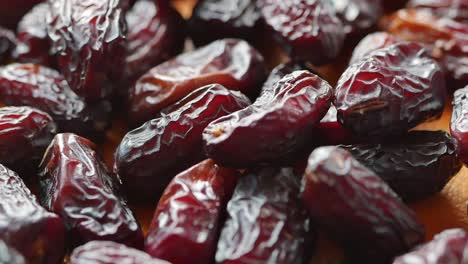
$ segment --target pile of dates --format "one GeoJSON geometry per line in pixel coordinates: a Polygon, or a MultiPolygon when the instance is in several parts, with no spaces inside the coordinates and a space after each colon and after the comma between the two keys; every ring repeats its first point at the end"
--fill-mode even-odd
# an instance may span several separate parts
{"type": "Polygon", "coordinates": [[[0,264],[107,264],[263,263],[280,264],[327,263],[323,259],[356,263],[401,264],[468,264],[468,231],[461,229],[445,230],[426,242],[426,228],[407,203],[424,200],[441,191],[468,161],[468,2],[463,0],[421,0],[399,1],[375,0],[202,0],[196,1],[142,0],[18,0],[13,3],[0,0],[0,21],[0,249],[0,264]],[[452,101],[453,108],[448,132],[417,130],[421,123],[439,118],[452,101]],[[324,256],[320,244],[325,236],[343,249],[343,256],[324,256]],[[148,223],[148,211],[155,212],[148,223]]]}

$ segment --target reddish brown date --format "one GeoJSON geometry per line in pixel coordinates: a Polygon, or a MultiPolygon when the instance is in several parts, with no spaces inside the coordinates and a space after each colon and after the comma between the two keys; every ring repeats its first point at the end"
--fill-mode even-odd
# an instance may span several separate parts
{"type": "Polygon", "coordinates": [[[348,146],[344,146],[355,158],[368,168],[375,172],[381,178],[405,201],[413,201],[422,199],[441,191],[448,181],[460,171],[462,165],[456,154],[457,144],[455,140],[447,133],[443,131],[412,131],[407,134],[396,139],[392,143],[388,142],[380,144],[363,144],[348,146]]]}
{"type": "Polygon", "coordinates": [[[0,64],[3,64],[8,63],[12,56],[12,53],[15,48],[17,44],[17,40],[14,33],[8,29],[0,27],[0,64]]]}
{"type": "Polygon", "coordinates": [[[35,5],[43,1],[44,0],[18,0],[13,2],[10,0],[0,0],[0,6],[3,6],[0,9],[0,25],[13,29],[15,28],[17,23],[23,16],[25,14],[35,5]]]}
{"type": "Polygon", "coordinates": [[[261,94],[269,92],[274,88],[276,83],[282,79],[285,76],[295,71],[299,71],[303,70],[308,71],[320,77],[321,77],[316,71],[309,63],[297,61],[288,61],[288,62],[280,64],[273,68],[264,84],[262,88],[261,94]]]}
{"type": "Polygon", "coordinates": [[[359,61],[367,55],[376,50],[387,47],[393,44],[400,42],[398,38],[386,32],[377,32],[370,34],[363,38],[357,45],[354,49],[349,63],[350,65],[355,63],[359,61]]]}
{"type": "Polygon", "coordinates": [[[16,173],[0,164],[0,240],[4,241],[23,255],[29,263],[48,264],[56,264],[63,263],[63,259],[65,252],[65,233],[62,221],[57,215],[46,211],[43,207],[40,206],[36,199],[16,173]]]}
{"type": "Polygon", "coordinates": [[[395,193],[376,175],[353,158],[350,153],[338,147],[319,147],[310,155],[303,180],[304,184],[302,198],[314,222],[344,246],[352,257],[356,258],[361,263],[388,263],[397,255],[405,252],[424,240],[424,228],[418,221],[414,212],[401,202],[395,193]]]}
{"type": "Polygon", "coordinates": [[[233,39],[226,39],[217,41],[191,52],[180,55],[173,59],[157,66],[139,79],[130,91],[130,122],[137,125],[154,118],[159,111],[177,101],[201,86],[218,83],[232,90],[238,90],[250,96],[257,95],[266,75],[263,57],[245,41],[233,39]]]}
{"type": "Polygon", "coordinates": [[[335,14],[332,3],[327,1],[315,0],[258,0],[257,3],[260,8],[263,18],[269,30],[273,32],[273,35],[284,48],[291,58],[299,60],[306,60],[318,65],[328,63],[338,55],[343,45],[345,35],[343,25],[335,14]]]}
{"type": "Polygon", "coordinates": [[[451,134],[457,142],[458,148],[458,155],[464,164],[468,164],[468,101],[468,86],[464,88],[455,91],[453,101],[453,106],[452,115],[450,123],[450,130],[451,134]]]}
{"type": "Polygon", "coordinates": [[[255,0],[202,0],[197,3],[189,22],[190,35],[196,45],[205,45],[217,39],[228,38],[239,38],[252,41],[260,36],[262,28],[261,15],[255,0]]]}
{"type": "Polygon", "coordinates": [[[421,264],[436,264],[445,263],[462,264],[467,262],[468,235],[466,231],[462,229],[448,229],[435,236],[433,240],[400,257],[396,258],[393,264],[412,264],[416,263],[421,264]]]}
{"type": "Polygon", "coordinates": [[[334,104],[338,111],[338,118],[342,124],[350,129],[357,135],[374,137],[404,133],[415,126],[431,118],[437,117],[442,113],[446,99],[446,89],[444,75],[437,62],[426,55],[423,47],[415,43],[401,42],[375,51],[349,67],[340,78],[336,87],[334,104]]]}
{"type": "Polygon", "coordinates": [[[383,13],[383,7],[382,0],[331,0],[335,8],[336,14],[342,22],[344,26],[344,30],[347,35],[354,34],[360,34],[372,28],[376,24],[383,13]]]}
{"type": "Polygon", "coordinates": [[[108,240],[122,243],[137,248],[143,248],[143,235],[138,223],[124,200],[118,195],[120,184],[116,176],[110,173],[100,157],[95,151],[95,145],[87,139],[68,133],[56,135],[46,152],[40,166],[41,171],[39,176],[40,184],[41,203],[49,210],[54,212],[61,216],[69,233],[72,245],[75,246],[93,240],[108,240]]]}
{"type": "Polygon", "coordinates": [[[46,18],[48,35],[52,42],[52,53],[58,56],[58,66],[73,90],[88,101],[95,101],[109,97],[112,93],[112,82],[118,79],[121,74],[125,64],[126,45],[125,36],[126,24],[119,0],[49,0],[51,14],[46,18]]]}
{"type": "Polygon", "coordinates": [[[407,5],[407,7],[412,8],[421,8],[426,9],[434,14],[438,16],[445,17],[464,23],[468,23],[468,1],[464,0],[410,0],[407,5]]]}
{"type": "Polygon", "coordinates": [[[251,172],[241,178],[227,207],[228,216],[221,233],[216,254],[216,262],[228,264],[241,263],[261,263],[294,264],[306,263],[308,254],[314,249],[311,243],[313,237],[309,229],[309,222],[306,211],[301,202],[298,195],[300,186],[300,177],[295,175],[292,168],[266,168],[251,172]]]}
{"type": "Polygon", "coordinates": [[[208,156],[220,164],[240,168],[255,166],[259,164],[286,163],[302,152],[314,140],[311,136],[315,126],[323,117],[329,108],[332,95],[332,88],[328,83],[312,73],[305,71],[296,71],[285,76],[271,88],[263,90],[262,94],[251,106],[218,119],[209,124],[203,133],[203,138],[205,150],[208,156]]]}
{"type": "MultiPolygon", "coordinates": [[[[126,65],[126,76],[129,86],[142,75],[153,67],[167,60],[183,51],[186,34],[185,22],[181,16],[171,7],[160,1],[142,0],[135,3],[126,15],[126,20],[128,25],[126,65]]],[[[125,86],[125,91],[129,88],[125,86]]]]}
{"type": "Polygon", "coordinates": [[[350,130],[345,127],[338,121],[337,114],[337,110],[335,106],[331,105],[328,111],[319,123],[315,126],[314,132],[317,136],[315,143],[319,145],[328,145],[349,144],[359,142],[365,139],[360,139],[355,136],[350,130]]]}
{"type": "Polygon", "coordinates": [[[0,240],[0,263],[5,264],[26,264],[26,261],[24,257],[18,252],[5,243],[3,240],[0,240]]]}
{"type": "Polygon", "coordinates": [[[2,107],[0,110],[0,163],[21,173],[21,176],[28,177],[30,172],[34,172],[42,157],[44,151],[51,141],[56,131],[56,125],[50,116],[44,112],[28,107],[2,107]]]}
{"type": "Polygon", "coordinates": [[[145,243],[147,253],[155,257],[166,260],[173,264],[196,263],[210,263],[214,260],[221,219],[227,204],[236,186],[238,176],[236,170],[219,167],[211,160],[206,160],[177,175],[166,188],[160,200],[153,217],[145,243]],[[183,244],[183,250],[180,249],[183,244]]]}
{"type": "Polygon", "coordinates": [[[114,168],[115,172],[121,176],[125,187],[134,199],[141,199],[158,197],[173,177],[178,173],[205,158],[202,146],[202,131],[210,122],[222,116],[247,107],[250,103],[249,99],[237,91],[231,91],[220,85],[214,84],[197,89],[175,104],[162,112],[160,117],[147,122],[140,127],[126,134],[116,151],[114,168]]]}
{"type": "Polygon", "coordinates": [[[118,263],[135,264],[171,264],[165,261],[153,258],[145,252],[114,242],[108,241],[92,241],[75,249],[72,253],[70,259],[70,264],[114,264],[118,263]]]}

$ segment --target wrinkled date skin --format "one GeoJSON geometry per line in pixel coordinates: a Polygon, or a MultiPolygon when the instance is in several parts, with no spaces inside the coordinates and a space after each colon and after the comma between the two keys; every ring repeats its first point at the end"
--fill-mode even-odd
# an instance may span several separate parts
{"type": "Polygon", "coordinates": [[[288,61],[288,62],[280,64],[273,68],[263,86],[260,94],[271,92],[277,82],[281,80],[285,76],[295,71],[299,71],[303,70],[308,71],[320,77],[321,77],[316,71],[310,64],[306,62],[296,61],[288,61]]]}
{"type": "Polygon", "coordinates": [[[36,199],[16,173],[0,164],[0,239],[4,241],[23,255],[29,263],[48,264],[54,264],[63,263],[63,259],[65,252],[65,233],[62,221],[57,215],[46,211],[43,207],[40,206],[36,199]]]}
{"type": "Polygon", "coordinates": [[[10,30],[5,28],[0,27],[0,64],[4,64],[8,62],[11,58],[12,54],[13,49],[14,50],[17,43],[17,40],[14,33],[10,30]]]}
{"type": "Polygon", "coordinates": [[[15,63],[0,67],[0,101],[7,105],[13,105],[17,106],[26,105],[34,107],[49,113],[57,123],[60,131],[69,132],[73,132],[86,135],[92,135],[94,131],[103,131],[108,127],[110,107],[104,102],[93,106],[89,106],[78,96],[71,90],[66,81],[57,71],[37,64],[19,64],[15,63]]]}
{"type": "Polygon", "coordinates": [[[125,187],[130,194],[132,198],[139,199],[158,197],[173,177],[178,173],[205,158],[202,146],[202,131],[212,121],[220,117],[244,108],[250,104],[249,99],[237,91],[231,91],[220,85],[214,84],[197,89],[175,104],[162,112],[160,117],[147,122],[140,127],[126,134],[116,151],[114,169],[117,174],[121,176],[125,187]]]}
{"type": "MultiPolygon", "coordinates": [[[[159,1],[142,0],[135,3],[132,9],[127,12],[126,19],[128,25],[127,44],[126,69],[126,76],[127,82],[130,85],[142,75],[153,67],[165,61],[178,54],[183,50],[186,33],[185,22],[178,12],[168,5],[159,1]]],[[[128,91],[128,86],[124,88],[128,91]]]]}
{"type": "Polygon", "coordinates": [[[19,21],[23,16],[25,14],[35,5],[45,0],[18,0],[13,2],[10,0],[0,0],[0,6],[3,6],[0,10],[0,25],[9,28],[14,29],[19,21]]]}
{"type": "Polygon", "coordinates": [[[406,252],[419,243],[424,241],[424,228],[418,221],[415,214],[403,203],[384,181],[352,157],[350,153],[338,147],[319,147],[310,155],[303,180],[304,184],[302,198],[314,222],[344,246],[351,256],[356,258],[361,263],[389,263],[396,255],[406,252]]]}
{"type": "Polygon", "coordinates": [[[332,88],[328,83],[312,73],[305,71],[296,71],[285,76],[271,88],[263,90],[262,94],[251,106],[218,119],[209,124],[203,133],[204,146],[207,155],[221,165],[242,168],[264,164],[279,163],[286,163],[302,152],[313,140],[312,134],[315,126],[323,117],[329,108],[332,95],[332,88]]]}
{"type": "Polygon", "coordinates": [[[189,23],[190,34],[196,45],[205,45],[215,40],[230,37],[235,38],[239,38],[252,41],[251,40],[257,39],[262,29],[261,15],[255,0],[201,0],[196,5],[189,23]]]}
{"type": "Polygon", "coordinates": [[[443,131],[413,131],[397,139],[395,143],[368,144],[344,146],[355,158],[368,168],[375,172],[381,178],[405,201],[413,201],[422,199],[440,191],[451,178],[461,169],[462,165],[456,154],[457,145],[454,139],[447,133],[443,131]]]}
{"type": "Polygon", "coordinates": [[[266,77],[266,73],[263,58],[258,52],[245,41],[234,39],[226,39],[217,41],[191,52],[182,54],[171,60],[157,66],[139,79],[130,91],[130,122],[138,125],[151,119],[162,109],[174,103],[201,86],[218,83],[232,90],[238,90],[249,96],[255,96],[258,92],[266,77]]]}
{"type": "Polygon", "coordinates": [[[345,127],[338,121],[337,114],[337,110],[335,106],[331,105],[327,113],[322,119],[316,126],[313,133],[316,133],[317,137],[316,143],[319,145],[327,145],[350,144],[364,140],[356,137],[350,130],[345,127]]]}
{"type": "Polygon", "coordinates": [[[295,175],[292,168],[264,168],[249,173],[241,178],[227,207],[228,216],[221,233],[216,254],[216,262],[228,264],[241,263],[255,263],[300,264],[308,260],[307,255],[314,249],[311,244],[313,236],[309,229],[309,221],[307,213],[298,196],[300,183],[300,177],[295,175]]]}
{"type": "Polygon", "coordinates": [[[108,240],[122,243],[137,248],[143,248],[143,235],[138,223],[124,200],[118,195],[119,187],[118,178],[111,174],[101,159],[95,151],[95,145],[86,139],[70,133],[57,135],[47,149],[40,167],[40,184],[41,202],[45,208],[56,213],[61,216],[70,235],[71,242],[74,246],[94,240],[108,240]]]}
{"type": "Polygon", "coordinates": [[[468,1],[464,0],[410,0],[406,7],[413,8],[421,8],[426,9],[434,14],[438,16],[445,17],[464,23],[468,23],[468,1]]]}
{"type": "Polygon", "coordinates": [[[73,90],[88,101],[95,101],[109,97],[112,93],[112,81],[117,81],[125,66],[126,43],[125,38],[126,24],[119,0],[48,0],[51,12],[46,20],[49,38],[52,42],[52,53],[58,56],[58,66],[73,90]]]}
{"type": "Polygon", "coordinates": [[[236,170],[219,167],[211,160],[206,160],[177,175],[166,188],[157,207],[145,242],[146,246],[146,252],[155,257],[166,260],[173,264],[198,263],[211,263],[215,255],[221,219],[227,204],[236,186],[238,176],[236,170]],[[179,230],[184,230],[182,234],[179,230]]]}
{"type": "Polygon", "coordinates": [[[91,241],[75,249],[72,253],[70,259],[70,264],[114,264],[118,263],[139,264],[171,264],[165,261],[153,258],[145,252],[114,242],[108,241],[91,241]]]}
{"type": "Polygon", "coordinates": [[[44,66],[53,66],[55,62],[53,57],[49,55],[50,47],[50,41],[47,32],[47,28],[46,17],[49,11],[49,5],[46,3],[41,3],[37,5],[24,16],[19,23],[17,29],[17,44],[12,56],[13,56],[14,60],[20,62],[28,62],[40,64],[44,66]]]}
{"type": "Polygon", "coordinates": [[[361,40],[354,49],[350,60],[349,65],[351,65],[359,61],[372,52],[379,49],[384,48],[397,43],[401,41],[398,38],[386,32],[376,32],[368,35],[361,40]]]}
{"type": "Polygon", "coordinates": [[[383,7],[382,0],[331,0],[335,8],[336,14],[342,22],[344,26],[344,30],[347,35],[361,33],[370,29],[376,24],[383,13],[383,7]]]}
{"type": "Polygon", "coordinates": [[[26,261],[24,257],[18,252],[5,243],[3,240],[0,240],[0,263],[5,264],[10,264],[8,263],[15,264],[26,264],[26,261]]]}
{"type": "Polygon", "coordinates": [[[50,116],[44,112],[28,107],[2,107],[0,110],[0,163],[21,173],[20,175],[25,178],[28,177],[30,172],[34,172],[42,157],[43,153],[53,138],[56,132],[56,125],[50,116]]]}
{"type": "Polygon", "coordinates": [[[448,229],[435,236],[433,240],[419,247],[415,250],[397,258],[395,260],[392,264],[412,264],[416,263],[421,264],[433,264],[446,263],[461,264],[467,262],[468,246],[468,235],[466,231],[462,229],[448,229]]]}
{"type": "Polygon", "coordinates": [[[425,54],[424,48],[417,43],[401,42],[375,51],[348,68],[339,79],[335,92],[334,104],[338,111],[338,118],[342,124],[350,129],[357,135],[375,137],[400,134],[427,120],[438,116],[442,113],[446,99],[446,89],[444,75],[437,63],[425,54]]]}
{"type": "Polygon", "coordinates": [[[468,164],[468,86],[464,88],[455,91],[453,101],[453,107],[451,120],[450,125],[450,130],[451,134],[457,142],[458,146],[458,155],[464,164],[468,164]]]}
{"type": "Polygon", "coordinates": [[[315,0],[258,0],[257,3],[261,11],[264,20],[267,26],[273,33],[273,35],[283,47],[291,58],[299,60],[306,60],[316,65],[328,63],[338,55],[343,45],[345,35],[343,25],[337,16],[335,15],[333,5],[327,1],[315,0]]]}

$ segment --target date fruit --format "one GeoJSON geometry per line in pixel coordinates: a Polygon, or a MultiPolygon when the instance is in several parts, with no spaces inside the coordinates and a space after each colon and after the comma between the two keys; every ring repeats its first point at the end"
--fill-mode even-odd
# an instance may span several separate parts
{"type": "Polygon", "coordinates": [[[298,194],[300,187],[300,177],[294,173],[292,168],[263,168],[249,173],[241,178],[227,207],[228,216],[221,233],[216,254],[216,263],[255,263],[300,264],[306,262],[308,253],[313,249],[310,228],[307,213],[301,202],[298,194]]]}
{"type": "Polygon", "coordinates": [[[168,262],[161,260],[152,258],[151,256],[144,252],[115,242],[107,241],[92,241],[74,249],[70,258],[70,264],[114,264],[118,263],[127,264],[169,264],[168,262]]]}
{"type": "Polygon", "coordinates": [[[343,45],[345,35],[343,25],[334,12],[333,4],[329,1],[315,0],[258,0],[257,3],[261,11],[262,16],[268,29],[272,31],[273,35],[282,46],[292,59],[302,60],[306,60],[316,65],[328,63],[338,55],[343,45]]]}
{"type": "Polygon", "coordinates": [[[126,24],[119,0],[49,0],[50,13],[46,20],[47,24],[48,35],[52,42],[52,54],[57,55],[59,67],[73,90],[88,101],[97,101],[104,98],[108,98],[112,93],[113,81],[117,81],[124,68],[126,51],[126,24]]]}
{"type": "Polygon", "coordinates": [[[140,127],[127,133],[116,150],[114,170],[122,179],[125,187],[132,198],[141,199],[151,199],[159,196],[167,185],[176,174],[198,162],[205,159],[202,146],[202,131],[212,121],[222,116],[247,107],[250,103],[249,99],[237,91],[231,91],[218,84],[213,84],[197,89],[169,108],[162,111],[160,117],[147,122],[140,127]]]}
{"type": "Polygon", "coordinates": [[[333,0],[331,1],[335,8],[336,14],[342,22],[344,26],[344,30],[347,35],[354,34],[358,34],[368,30],[372,28],[376,24],[383,13],[383,7],[382,0],[333,0]]]}
{"type": "Polygon", "coordinates": [[[344,246],[351,256],[365,263],[388,263],[396,256],[409,250],[419,243],[424,241],[424,228],[418,221],[415,214],[405,205],[401,201],[388,185],[373,172],[354,159],[350,153],[340,147],[320,147],[313,151],[309,158],[303,181],[304,185],[302,196],[304,202],[310,213],[311,220],[344,246]]]}
{"type": "Polygon", "coordinates": [[[363,38],[357,45],[354,49],[350,60],[349,65],[353,64],[359,61],[372,52],[379,49],[384,48],[396,43],[400,42],[397,37],[386,32],[377,32],[370,34],[363,38]]]}
{"type": "Polygon", "coordinates": [[[57,215],[49,212],[39,205],[35,197],[26,186],[17,174],[0,164],[0,239],[16,250],[25,257],[28,263],[49,264],[54,264],[63,263],[63,258],[65,254],[65,233],[62,221],[57,215]]]}
{"type": "Polygon", "coordinates": [[[179,174],[170,182],[160,200],[153,217],[145,243],[146,247],[145,251],[154,257],[166,260],[173,264],[196,263],[211,263],[215,255],[221,220],[228,202],[236,186],[238,176],[236,170],[219,167],[211,160],[206,160],[179,174]],[[183,250],[180,249],[183,244],[183,250]]]}
{"type": "Polygon", "coordinates": [[[20,19],[24,16],[22,15],[26,14],[33,6],[45,0],[17,0],[13,2],[10,0],[0,0],[0,6],[3,8],[0,8],[0,25],[9,28],[14,29],[20,19]]]}
{"type": "Polygon", "coordinates": [[[464,164],[468,164],[468,101],[468,86],[466,87],[455,91],[453,101],[453,106],[452,115],[450,123],[450,132],[456,141],[458,146],[458,155],[464,164]]]}
{"type": "Polygon", "coordinates": [[[453,176],[461,169],[462,165],[456,154],[457,144],[454,138],[444,131],[412,131],[407,134],[398,138],[395,142],[390,142],[378,144],[365,144],[346,146],[342,146],[352,154],[354,158],[373,171],[380,177],[405,201],[413,201],[422,199],[440,191],[453,176]]]}
{"type": "Polygon", "coordinates": [[[468,23],[468,1],[464,0],[410,0],[406,7],[410,8],[427,9],[428,11],[437,16],[449,18],[466,24],[468,23]]]}
{"type": "Polygon", "coordinates": [[[299,71],[303,70],[308,71],[318,76],[323,79],[310,64],[306,62],[294,61],[288,61],[288,62],[280,64],[273,68],[264,84],[262,88],[261,94],[269,92],[274,88],[276,83],[282,79],[285,76],[295,71],[299,71]]]}
{"type": "Polygon", "coordinates": [[[301,154],[305,147],[309,146],[313,139],[312,134],[315,126],[324,116],[330,106],[332,95],[332,88],[328,83],[312,73],[305,71],[296,71],[285,76],[271,88],[263,90],[262,94],[251,106],[218,119],[209,124],[203,133],[204,146],[207,155],[221,165],[242,168],[263,164],[280,163],[287,163],[301,154]]]}
{"type": "Polygon", "coordinates": [[[143,235],[139,225],[126,203],[119,195],[120,183],[118,177],[110,173],[100,157],[95,150],[96,146],[86,139],[70,133],[56,135],[46,152],[40,166],[41,171],[39,175],[40,185],[41,202],[45,208],[56,213],[61,216],[70,235],[72,245],[76,246],[94,240],[108,240],[122,243],[137,248],[143,248],[143,235]]]}
{"type": "Polygon", "coordinates": [[[334,103],[338,111],[338,118],[343,125],[352,130],[356,135],[375,137],[402,134],[417,125],[431,118],[437,117],[442,113],[446,99],[446,89],[444,75],[437,62],[426,55],[423,47],[416,43],[402,42],[374,51],[356,63],[349,66],[340,78],[336,87],[334,103]]]}
{"type": "Polygon", "coordinates": [[[222,85],[231,90],[238,90],[249,96],[255,96],[260,89],[262,84],[266,77],[266,73],[263,58],[258,52],[245,41],[234,39],[226,39],[214,42],[197,50],[182,54],[171,60],[157,66],[141,77],[130,91],[130,122],[138,125],[152,119],[162,109],[174,103],[201,86],[217,83],[222,85]]]}
{"type": "Polygon", "coordinates": [[[189,21],[189,29],[191,37],[196,45],[205,45],[217,39],[230,38],[239,38],[251,41],[257,38],[263,29],[262,25],[260,12],[256,5],[256,0],[202,0],[197,3],[194,9],[192,16],[189,21]]]}
{"type": "Polygon", "coordinates": [[[26,264],[26,261],[22,255],[14,249],[12,248],[8,245],[2,240],[0,240],[0,263],[5,264],[26,264]]]}
{"type": "Polygon", "coordinates": [[[467,263],[468,233],[462,229],[448,229],[435,236],[433,240],[417,248],[413,251],[396,258],[393,264],[412,264],[416,263],[421,264],[436,264],[443,263],[460,264],[467,263]]]}
{"type": "Polygon", "coordinates": [[[317,140],[315,140],[318,145],[328,145],[349,144],[357,142],[363,140],[357,138],[350,130],[345,127],[338,121],[337,114],[337,110],[335,106],[331,105],[328,111],[319,123],[315,126],[314,132],[317,136],[317,140]]]}

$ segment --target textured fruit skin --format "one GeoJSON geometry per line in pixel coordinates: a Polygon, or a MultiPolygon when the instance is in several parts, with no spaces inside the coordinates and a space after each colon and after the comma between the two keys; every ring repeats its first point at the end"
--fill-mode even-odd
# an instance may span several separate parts
{"type": "Polygon", "coordinates": [[[334,103],[338,111],[338,118],[342,124],[350,129],[357,135],[376,137],[386,135],[400,134],[427,120],[438,116],[442,113],[446,99],[446,89],[444,75],[437,63],[425,54],[424,48],[417,43],[402,42],[377,50],[366,56],[355,64],[350,65],[340,78],[336,87],[334,103]]]}
{"type": "Polygon", "coordinates": [[[381,178],[405,201],[413,201],[422,199],[440,191],[453,176],[461,169],[462,165],[456,154],[457,146],[457,142],[447,133],[443,131],[413,131],[397,139],[392,143],[350,145],[352,146],[344,146],[355,158],[381,178]]]}
{"type": "Polygon", "coordinates": [[[23,64],[15,63],[0,67],[0,101],[5,104],[17,106],[28,105],[44,111],[50,114],[57,123],[60,131],[78,133],[82,135],[90,135],[94,131],[102,131],[108,127],[110,107],[105,101],[96,105],[87,106],[83,99],[77,95],[71,90],[66,81],[57,71],[37,64],[23,64]]]}
{"type": "Polygon", "coordinates": [[[424,228],[418,221],[415,214],[405,205],[401,201],[388,185],[373,172],[365,167],[352,157],[350,153],[338,147],[320,147],[313,151],[309,158],[303,181],[302,199],[309,211],[312,221],[325,231],[333,238],[342,244],[351,256],[364,263],[388,263],[397,255],[405,252],[424,240],[424,228]]]}
{"type": "Polygon", "coordinates": [[[261,94],[271,92],[277,82],[281,80],[285,76],[295,71],[299,71],[303,70],[308,71],[320,77],[321,77],[316,71],[309,63],[298,61],[288,61],[288,62],[280,64],[273,68],[267,78],[263,85],[262,89],[261,94]]]}
{"type": "Polygon", "coordinates": [[[430,264],[447,263],[460,264],[468,262],[468,235],[466,231],[462,229],[448,229],[435,236],[433,240],[417,248],[413,251],[396,258],[393,264],[411,264],[415,263],[422,264],[430,264]]]}
{"type": "Polygon", "coordinates": [[[76,246],[94,240],[108,240],[122,243],[137,248],[143,248],[143,235],[139,225],[126,203],[119,195],[120,180],[109,172],[102,160],[95,151],[95,145],[86,139],[70,133],[57,134],[46,152],[42,161],[39,173],[41,201],[42,205],[49,210],[54,212],[61,216],[70,235],[71,245],[76,246]]]}
{"type": "Polygon", "coordinates": [[[114,264],[118,263],[139,264],[169,264],[168,262],[153,258],[145,252],[111,241],[92,241],[74,249],[70,258],[70,264],[114,264]]]}
{"type": "Polygon", "coordinates": [[[125,39],[126,29],[126,24],[119,0],[48,0],[50,7],[50,13],[46,19],[49,38],[52,42],[52,53],[57,55],[59,67],[73,90],[88,101],[95,101],[108,97],[112,94],[112,81],[117,80],[125,66],[126,43],[125,39]]]}
{"type": "Polygon", "coordinates": [[[48,264],[59,263],[63,263],[63,258],[65,254],[65,233],[62,221],[56,214],[48,212],[40,206],[35,197],[26,186],[17,174],[0,164],[0,240],[4,241],[10,246],[14,248],[25,257],[28,263],[48,264]]]}
{"type": "Polygon", "coordinates": [[[160,200],[153,217],[145,243],[146,247],[145,251],[154,257],[166,260],[173,264],[196,263],[211,263],[215,256],[217,241],[222,223],[222,217],[228,202],[236,186],[238,176],[236,170],[219,167],[211,160],[206,160],[177,175],[166,188],[160,200]]]}
{"type": "Polygon", "coordinates": [[[194,90],[202,86],[217,83],[222,85],[231,90],[238,90],[249,96],[256,95],[266,77],[265,67],[263,57],[245,41],[234,39],[226,39],[217,41],[193,51],[179,55],[175,58],[157,66],[141,77],[130,91],[130,122],[138,125],[151,119],[162,109],[181,99],[194,90]]]}
{"type": "Polygon", "coordinates": [[[176,10],[166,4],[156,1],[142,0],[137,2],[126,14],[126,19],[128,26],[126,64],[125,73],[129,86],[124,88],[127,90],[131,84],[135,81],[142,75],[153,67],[165,61],[178,54],[183,50],[186,33],[185,21],[176,10]]]}
{"type": "Polygon", "coordinates": [[[468,86],[464,88],[455,91],[452,104],[453,106],[452,115],[450,123],[450,132],[456,141],[458,145],[458,155],[464,164],[468,164],[468,107],[468,86]]]}
{"type": "Polygon", "coordinates": [[[345,127],[338,121],[337,114],[337,110],[334,105],[330,105],[330,107],[325,115],[315,127],[314,132],[317,136],[316,143],[319,145],[328,145],[349,144],[362,141],[363,140],[356,137],[350,130],[345,127]]]}
{"type": "Polygon", "coordinates": [[[361,40],[354,49],[350,60],[349,65],[351,65],[359,61],[372,52],[379,49],[384,48],[396,43],[400,42],[398,38],[386,32],[376,32],[368,35],[361,40]]]}
{"type": "Polygon", "coordinates": [[[358,34],[368,30],[372,28],[376,24],[383,13],[383,7],[382,0],[331,0],[332,3],[335,9],[336,14],[342,22],[344,26],[344,30],[347,35],[352,34],[358,34]]]}
{"type": "Polygon", "coordinates": [[[282,46],[291,58],[299,60],[306,60],[316,65],[328,63],[338,55],[343,45],[345,35],[343,25],[334,12],[333,6],[331,2],[318,0],[258,0],[257,4],[261,10],[262,16],[268,29],[272,31],[273,35],[282,46]]]}
{"type": "Polygon", "coordinates": [[[131,198],[141,199],[158,197],[173,177],[178,173],[205,158],[202,147],[202,131],[212,121],[220,117],[244,108],[250,104],[249,99],[237,91],[231,91],[220,85],[214,84],[197,89],[175,104],[162,112],[160,117],[147,122],[140,127],[127,133],[116,150],[114,170],[122,178],[124,186],[131,195],[131,198]]]}
{"type": "Polygon", "coordinates": [[[34,172],[42,157],[44,151],[50,143],[56,132],[56,124],[48,114],[30,107],[2,107],[0,110],[0,163],[13,169],[20,172],[22,177],[35,176],[35,174],[29,175],[30,171],[34,172]]]}
{"type": "Polygon", "coordinates": [[[256,263],[299,264],[304,263],[308,260],[307,255],[314,249],[310,243],[313,237],[309,229],[309,223],[307,212],[299,199],[300,177],[295,175],[292,168],[265,168],[250,172],[241,178],[227,207],[228,216],[221,233],[216,252],[216,262],[228,264],[239,263],[256,263]]]}
{"type": "Polygon", "coordinates": [[[16,25],[20,20],[23,16],[25,14],[35,5],[43,1],[44,0],[20,0],[12,2],[9,0],[0,0],[0,6],[4,7],[0,9],[0,25],[12,29],[16,28],[16,25]]]}
{"type": "Polygon", "coordinates": [[[0,240],[0,263],[5,264],[10,264],[8,263],[17,264],[26,264],[26,261],[22,255],[14,249],[12,248],[8,245],[2,240],[0,240]]]}
{"type": "Polygon", "coordinates": [[[46,20],[49,10],[49,5],[46,3],[40,3],[32,8],[21,20],[18,24],[16,38],[17,36],[17,44],[12,55],[15,61],[20,62],[27,62],[39,64],[46,66],[53,66],[55,63],[54,58],[49,54],[50,48],[50,41],[48,37],[46,20]]]}
{"type": "Polygon", "coordinates": [[[11,58],[12,52],[14,50],[17,43],[17,40],[13,31],[10,30],[2,27],[0,27],[0,64],[3,64],[8,63],[11,58]]]}
{"type": "Polygon", "coordinates": [[[323,117],[329,108],[332,96],[332,88],[328,83],[312,73],[305,71],[296,71],[285,76],[270,89],[264,89],[261,95],[251,106],[218,119],[209,124],[203,133],[204,148],[208,156],[221,165],[239,168],[254,166],[261,164],[286,163],[300,154],[313,140],[311,136],[315,126],[323,117]]]}
{"type": "Polygon", "coordinates": [[[256,5],[256,0],[203,0],[198,2],[194,9],[192,16],[189,21],[189,27],[190,35],[196,45],[205,45],[217,39],[230,38],[239,38],[252,41],[251,40],[257,39],[263,28],[260,12],[256,5]]]}
{"type": "Polygon", "coordinates": [[[407,5],[407,7],[412,8],[421,8],[426,9],[436,15],[441,17],[445,17],[464,23],[468,23],[468,1],[464,0],[410,0],[407,5]]]}

